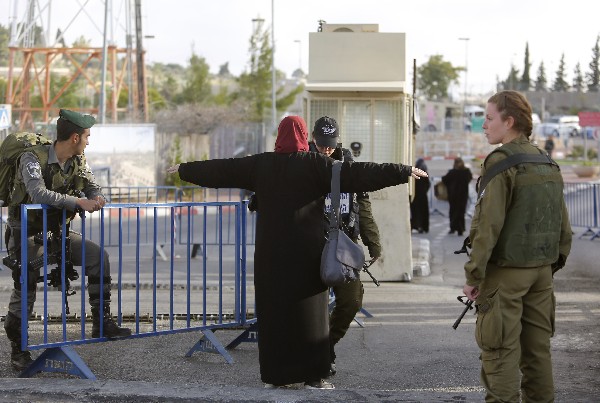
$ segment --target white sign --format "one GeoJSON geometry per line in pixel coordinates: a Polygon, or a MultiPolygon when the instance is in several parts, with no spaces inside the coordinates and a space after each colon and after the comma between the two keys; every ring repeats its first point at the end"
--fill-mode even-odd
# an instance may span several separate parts
{"type": "Polygon", "coordinates": [[[11,127],[12,118],[11,109],[11,105],[9,104],[0,104],[0,129],[7,129],[11,127]]]}

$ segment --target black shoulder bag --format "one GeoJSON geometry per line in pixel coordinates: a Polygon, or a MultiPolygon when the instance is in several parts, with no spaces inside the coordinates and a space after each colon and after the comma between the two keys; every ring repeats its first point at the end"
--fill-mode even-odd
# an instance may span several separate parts
{"type": "Polygon", "coordinates": [[[365,262],[365,257],[363,248],[359,245],[355,243],[339,228],[340,210],[340,175],[342,163],[339,161],[335,161],[332,168],[331,193],[331,208],[329,214],[329,227],[326,244],[322,252],[320,271],[321,281],[328,286],[335,286],[359,279],[361,271],[365,262]]]}

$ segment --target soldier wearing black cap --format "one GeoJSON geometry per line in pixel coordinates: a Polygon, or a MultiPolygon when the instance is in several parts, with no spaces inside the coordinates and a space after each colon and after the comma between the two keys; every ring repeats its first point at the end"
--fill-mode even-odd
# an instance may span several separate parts
{"type": "MultiPolygon", "coordinates": [[[[20,231],[21,225],[20,204],[47,204],[58,210],[66,209],[73,214],[78,210],[84,210],[91,213],[99,210],[105,205],[106,201],[85,159],[84,150],[89,143],[90,129],[96,122],[94,117],[61,108],[57,124],[57,140],[51,145],[40,145],[32,147],[20,157],[14,181],[14,185],[9,206],[8,227],[10,231],[7,240],[9,256],[20,258],[20,231]]],[[[85,240],[85,273],[88,278],[88,291],[93,321],[92,337],[100,337],[100,321],[103,326],[103,337],[123,337],[131,335],[131,330],[119,327],[113,320],[110,311],[110,266],[108,253],[104,251],[103,273],[101,272],[100,247],[92,241],[85,240]],[[103,293],[103,302],[104,312],[100,312],[101,292],[103,293]],[[100,291],[100,281],[102,274],[104,289],[100,291]]],[[[4,326],[12,347],[11,364],[17,370],[24,370],[32,361],[30,351],[21,351],[21,287],[19,270],[13,270],[14,285],[4,326]]],[[[28,258],[32,259],[42,255],[44,246],[34,243],[33,235],[42,231],[41,209],[37,211],[39,215],[32,212],[28,216],[28,258]]],[[[82,245],[84,241],[79,233],[70,232],[72,265],[80,266],[82,262],[82,245]]],[[[38,268],[37,273],[32,272],[28,273],[28,314],[32,313],[36,295],[36,282],[40,273],[38,268]]],[[[58,228],[63,214],[48,212],[48,226],[58,228]]]]}
{"type": "MultiPolygon", "coordinates": [[[[373,262],[381,256],[381,246],[378,228],[372,215],[371,204],[367,193],[342,193],[340,206],[341,210],[341,223],[343,231],[356,243],[360,234],[362,241],[368,249],[373,262]]],[[[360,280],[333,287],[335,298],[335,306],[330,316],[330,347],[331,363],[330,376],[336,373],[334,345],[344,336],[358,311],[361,310],[364,290],[360,280]]],[[[341,146],[339,126],[335,120],[327,116],[323,116],[316,121],[313,133],[313,141],[309,143],[309,150],[321,153],[335,159],[343,161],[353,161],[352,153],[341,146]]],[[[325,206],[326,229],[328,227],[327,219],[331,203],[328,194],[325,206]]]]}

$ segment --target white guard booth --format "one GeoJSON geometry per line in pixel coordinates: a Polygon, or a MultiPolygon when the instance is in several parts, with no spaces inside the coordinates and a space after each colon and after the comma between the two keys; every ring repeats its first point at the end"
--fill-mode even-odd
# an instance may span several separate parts
{"type": "MultiPolygon", "coordinates": [[[[326,115],[336,119],[340,127],[343,147],[350,149],[351,142],[359,142],[362,146],[359,156],[354,159],[361,162],[391,162],[413,165],[413,98],[406,90],[406,80],[405,33],[378,33],[378,24],[351,25],[335,24],[322,24],[322,32],[309,33],[309,69],[303,108],[310,134],[317,118],[326,115]]],[[[411,281],[413,271],[411,238],[409,193],[413,189],[412,179],[410,186],[401,185],[370,193],[374,217],[379,228],[383,250],[381,259],[369,269],[379,281],[411,281]]]]}

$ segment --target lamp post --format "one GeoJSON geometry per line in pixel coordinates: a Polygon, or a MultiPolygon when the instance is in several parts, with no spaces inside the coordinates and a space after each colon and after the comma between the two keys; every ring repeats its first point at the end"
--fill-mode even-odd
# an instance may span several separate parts
{"type": "Polygon", "coordinates": [[[301,49],[302,41],[300,40],[294,40],[294,42],[298,44],[298,65],[299,70],[302,70],[302,64],[301,49]]]}
{"type": "Polygon", "coordinates": [[[272,48],[272,95],[272,124],[271,131],[274,132],[277,126],[276,119],[276,81],[275,58],[275,20],[274,22],[275,13],[274,0],[271,0],[272,16],[271,32],[272,48]]]}
{"type": "Polygon", "coordinates": [[[464,93],[464,103],[466,104],[467,100],[468,90],[467,78],[468,80],[468,43],[470,39],[470,38],[466,37],[462,37],[457,39],[465,42],[465,72],[464,93]]]}

